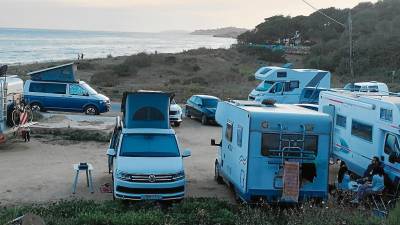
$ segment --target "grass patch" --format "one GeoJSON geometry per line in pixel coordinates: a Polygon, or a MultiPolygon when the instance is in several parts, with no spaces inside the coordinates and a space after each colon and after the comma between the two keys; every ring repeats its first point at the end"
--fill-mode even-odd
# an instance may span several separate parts
{"type": "Polygon", "coordinates": [[[38,215],[42,217],[48,225],[71,225],[111,225],[116,224],[120,225],[159,224],[219,224],[223,225],[234,224],[275,224],[279,225],[294,224],[306,224],[311,225],[316,224],[344,224],[348,225],[357,224],[367,224],[371,225],[386,224],[390,225],[399,224],[400,212],[399,206],[391,212],[388,218],[381,218],[373,217],[370,212],[352,208],[329,207],[315,207],[309,204],[293,208],[282,208],[262,206],[263,207],[236,206],[220,200],[200,198],[201,199],[186,199],[182,202],[178,204],[174,204],[169,207],[162,206],[151,203],[145,203],[123,204],[119,201],[106,201],[101,203],[90,201],[83,201],[79,200],[71,201],[63,201],[56,203],[44,205],[33,205],[16,207],[12,207],[0,209],[0,224],[4,224],[12,219],[30,212],[38,215]]]}

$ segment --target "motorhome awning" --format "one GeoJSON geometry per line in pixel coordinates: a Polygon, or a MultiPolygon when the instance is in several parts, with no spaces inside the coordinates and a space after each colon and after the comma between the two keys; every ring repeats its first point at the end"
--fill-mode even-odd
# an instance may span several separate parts
{"type": "Polygon", "coordinates": [[[77,66],[73,63],[69,63],[67,64],[61,65],[36,71],[34,71],[27,74],[30,75],[32,80],[39,81],[46,81],[67,82],[77,82],[77,80],[75,76],[77,70],[77,66]]]}
{"type": "Polygon", "coordinates": [[[174,94],[169,93],[150,91],[139,91],[137,92],[125,92],[123,96],[121,108],[123,115],[124,128],[146,128],[169,129],[170,127],[169,116],[169,112],[170,102],[174,94]]]}

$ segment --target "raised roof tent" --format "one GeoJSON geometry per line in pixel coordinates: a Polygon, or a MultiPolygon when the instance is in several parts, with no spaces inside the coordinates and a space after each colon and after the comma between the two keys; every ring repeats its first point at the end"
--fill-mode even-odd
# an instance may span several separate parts
{"type": "Polygon", "coordinates": [[[135,128],[147,128],[166,129],[170,129],[169,112],[170,102],[173,97],[173,93],[167,93],[155,91],[138,91],[136,92],[125,92],[123,96],[121,107],[121,111],[123,112],[123,116],[124,128],[132,129],[135,128]]]}
{"type": "Polygon", "coordinates": [[[31,76],[31,80],[38,81],[44,81],[65,82],[77,82],[76,76],[77,66],[76,64],[72,63],[67,63],[69,64],[65,64],[40,70],[27,73],[31,76]]]}

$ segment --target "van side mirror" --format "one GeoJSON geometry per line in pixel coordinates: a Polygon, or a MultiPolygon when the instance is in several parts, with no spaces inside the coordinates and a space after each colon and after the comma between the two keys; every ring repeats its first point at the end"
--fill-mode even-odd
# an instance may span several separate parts
{"type": "Polygon", "coordinates": [[[83,93],[83,96],[89,96],[89,94],[90,93],[87,92],[83,93]]]}
{"type": "Polygon", "coordinates": [[[191,156],[191,151],[189,149],[185,149],[182,154],[182,158],[185,158],[191,156]]]}
{"type": "Polygon", "coordinates": [[[217,145],[215,139],[211,139],[211,146],[217,146],[221,147],[222,146],[221,142],[218,144],[217,145]]]}
{"type": "Polygon", "coordinates": [[[116,152],[115,149],[110,148],[108,149],[106,154],[109,156],[114,157],[116,156],[116,152]]]}

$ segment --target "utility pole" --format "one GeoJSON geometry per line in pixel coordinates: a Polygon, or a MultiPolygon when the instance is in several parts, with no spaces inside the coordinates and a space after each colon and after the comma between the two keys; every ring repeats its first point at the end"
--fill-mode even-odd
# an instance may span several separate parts
{"type": "Polygon", "coordinates": [[[352,79],[352,83],[356,82],[355,81],[354,71],[353,66],[353,48],[352,31],[352,23],[351,8],[349,11],[348,21],[349,37],[349,60],[350,72],[352,79]]]}

